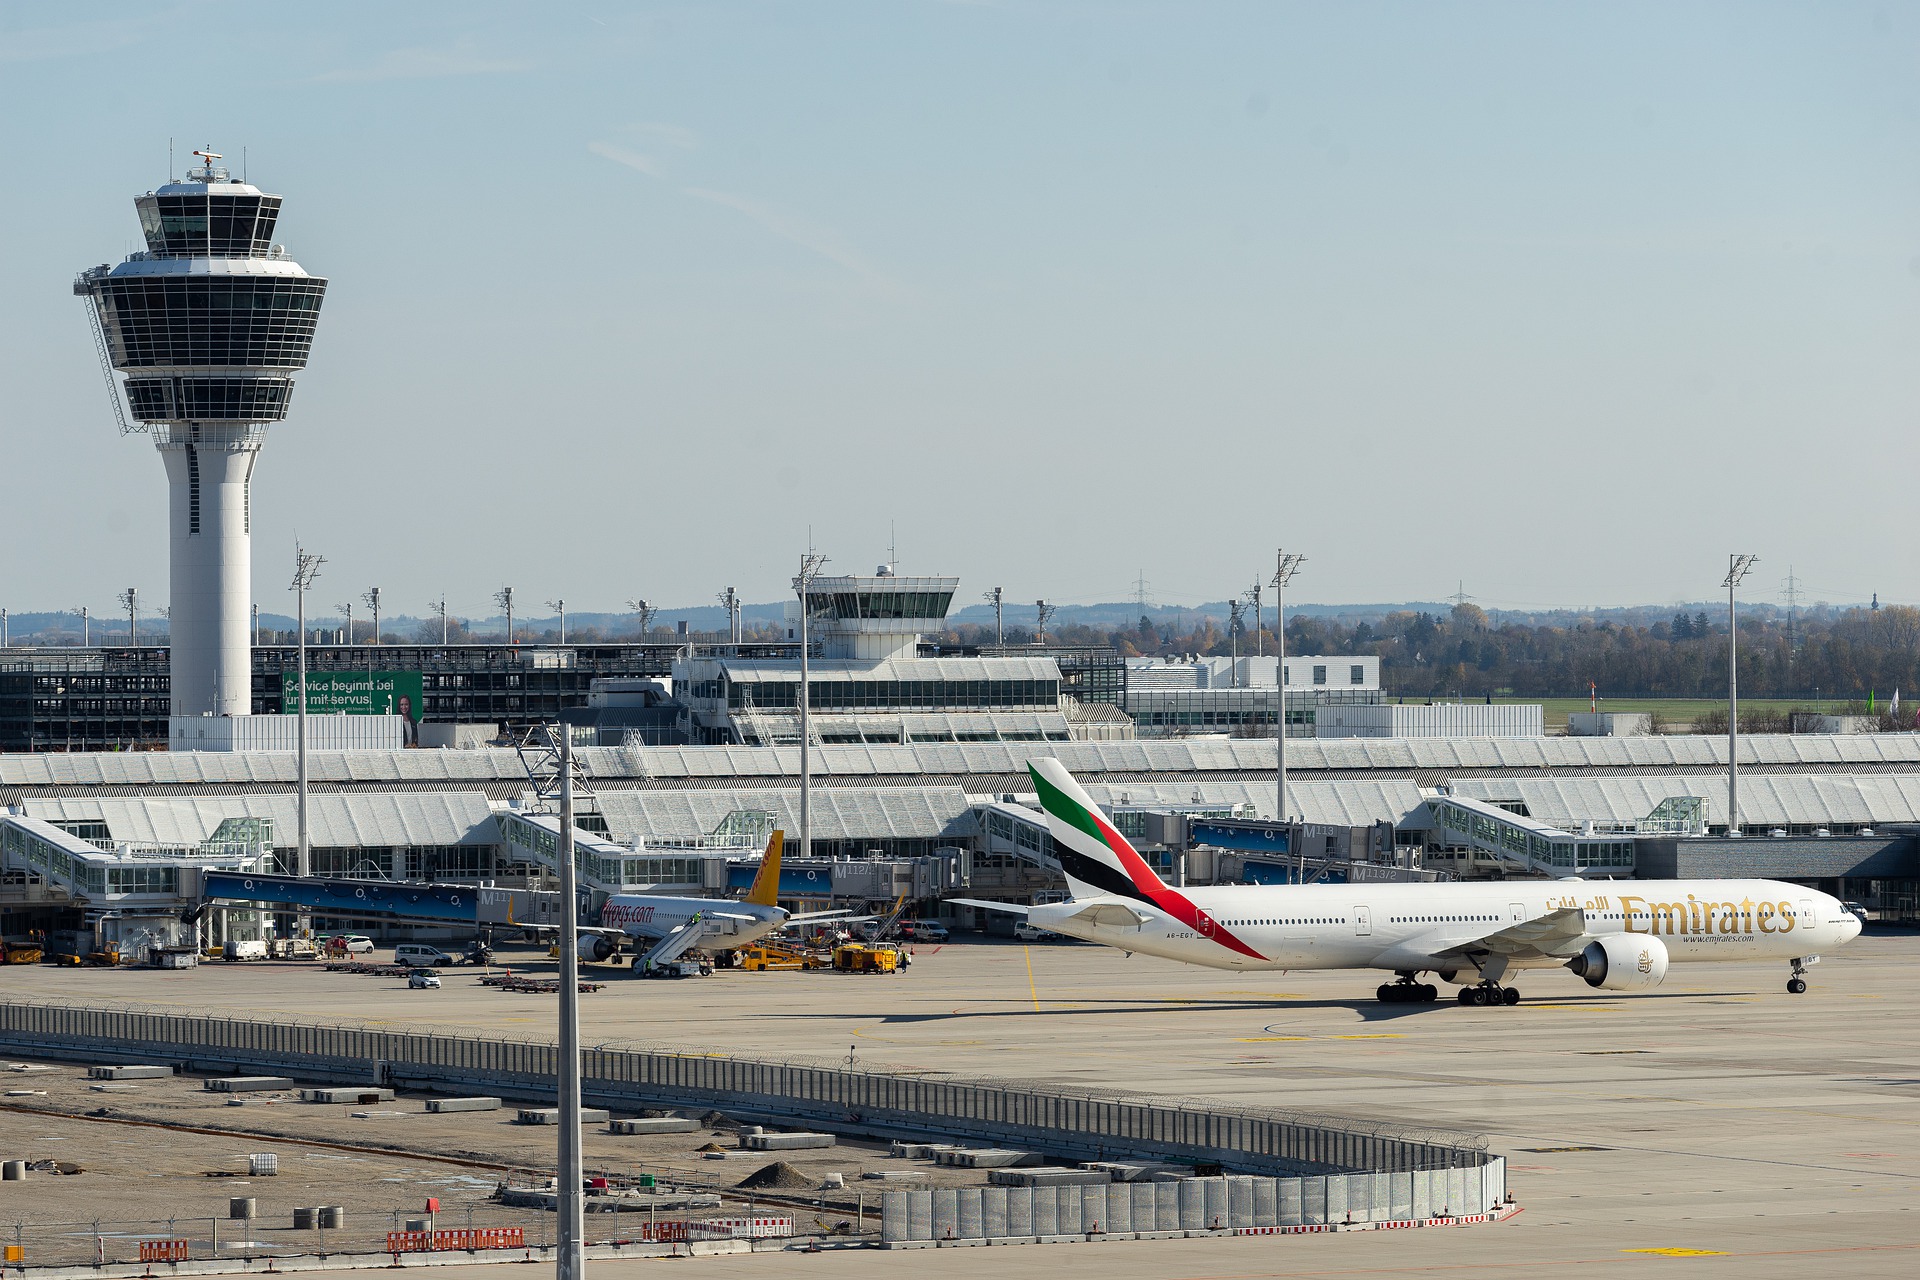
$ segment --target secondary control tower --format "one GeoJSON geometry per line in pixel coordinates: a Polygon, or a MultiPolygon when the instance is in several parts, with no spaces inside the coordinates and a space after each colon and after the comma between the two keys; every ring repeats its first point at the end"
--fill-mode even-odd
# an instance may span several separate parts
{"type": "Polygon", "coordinates": [[[306,364],[328,281],[310,276],[272,240],[282,200],[231,178],[218,153],[197,151],[203,166],[135,200],[147,247],[119,265],[89,268],[75,280],[75,293],[91,300],[103,361],[125,376],[126,410],[114,399],[123,432],[150,431],[163,458],[170,486],[170,656],[172,715],[243,716],[251,711],[249,482],[268,425],[286,418],[293,385],[291,374],[306,364]]]}

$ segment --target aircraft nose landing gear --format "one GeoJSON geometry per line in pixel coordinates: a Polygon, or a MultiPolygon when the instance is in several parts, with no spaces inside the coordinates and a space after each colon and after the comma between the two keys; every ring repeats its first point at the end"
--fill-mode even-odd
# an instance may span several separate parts
{"type": "Polygon", "coordinates": [[[1787,985],[1788,992],[1792,994],[1803,994],[1807,988],[1805,977],[1809,966],[1819,962],[1819,956],[1810,956],[1791,959],[1792,975],[1787,985]]]}

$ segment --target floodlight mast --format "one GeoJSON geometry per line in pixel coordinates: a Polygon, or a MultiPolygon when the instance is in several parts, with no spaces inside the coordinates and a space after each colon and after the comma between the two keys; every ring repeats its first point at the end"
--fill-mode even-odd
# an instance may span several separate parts
{"type": "Polygon", "coordinates": [[[381,642],[380,619],[381,595],[381,588],[376,585],[363,594],[362,599],[369,607],[372,617],[372,644],[377,647],[381,642]]]}
{"type": "Polygon", "coordinates": [[[1728,649],[1729,671],[1728,697],[1729,701],[1728,818],[1727,835],[1734,836],[1741,835],[1737,789],[1738,718],[1737,689],[1737,637],[1736,588],[1759,559],[1756,555],[1729,554],[1729,572],[1723,582],[1729,597],[1729,636],[1728,649]]]}
{"type": "Polygon", "coordinates": [[[558,626],[559,632],[558,643],[564,645],[566,640],[565,633],[565,603],[563,598],[546,602],[548,607],[556,609],[558,613],[558,626]]]}
{"type": "Polygon", "coordinates": [[[494,596],[495,601],[505,612],[507,631],[507,643],[511,647],[514,643],[513,609],[514,589],[510,586],[503,586],[494,596]]]}
{"type": "Polygon", "coordinates": [[[560,793],[559,836],[555,853],[565,919],[559,940],[558,1093],[559,1122],[556,1199],[557,1223],[556,1280],[584,1280],[583,1153],[581,1135],[581,1041],[579,1025],[578,914],[577,868],[574,847],[574,771],[569,728],[562,723],[547,729],[558,756],[560,793]]]}
{"type": "Polygon", "coordinates": [[[1276,601],[1276,674],[1277,696],[1276,719],[1276,743],[1277,763],[1276,772],[1278,819],[1283,823],[1289,820],[1286,761],[1286,699],[1284,591],[1307,558],[1301,554],[1289,554],[1281,550],[1276,552],[1276,572],[1272,580],[1276,601]]]}
{"type": "Polygon", "coordinates": [[[828,558],[823,555],[810,551],[801,558],[800,572],[794,581],[800,600],[800,637],[801,677],[798,701],[799,705],[800,767],[799,857],[803,862],[811,857],[810,798],[810,647],[809,622],[811,609],[810,596],[813,583],[828,558]]]}
{"type": "Polygon", "coordinates": [[[1002,587],[997,586],[983,594],[983,599],[992,604],[994,609],[996,628],[996,646],[1004,646],[1003,604],[1004,600],[1004,592],[1002,587]]]}
{"type": "Polygon", "coordinates": [[[133,587],[128,587],[119,595],[119,601],[128,612],[130,636],[129,647],[138,648],[137,625],[137,612],[138,590],[133,587]]]}
{"type": "Polygon", "coordinates": [[[325,560],[320,555],[307,553],[296,542],[296,571],[290,588],[297,596],[298,655],[297,660],[297,874],[304,878],[311,874],[308,810],[307,729],[307,630],[305,626],[304,599],[325,560]]]}

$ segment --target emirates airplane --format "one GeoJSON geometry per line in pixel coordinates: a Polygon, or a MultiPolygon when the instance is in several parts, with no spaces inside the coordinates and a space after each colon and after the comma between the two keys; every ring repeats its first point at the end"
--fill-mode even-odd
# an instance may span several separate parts
{"type": "Polygon", "coordinates": [[[1433,1002],[1437,988],[1417,980],[1426,973],[1460,985],[1460,1004],[1517,1004],[1521,995],[1510,983],[1521,970],[1568,968],[1593,987],[1610,991],[1641,991],[1661,984],[1671,963],[1783,960],[1790,964],[1789,993],[1802,994],[1808,965],[1859,935],[1862,921],[1836,898],[1796,885],[1772,880],[1530,881],[1244,886],[1179,889],[1164,883],[1057,760],[1042,758],[1029,766],[1072,897],[1069,901],[1026,907],[959,899],[963,905],[1025,914],[1029,923],[1060,934],[1188,963],[1233,970],[1378,969],[1398,975],[1376,992],[1382,1002],[1433,1002]]]}

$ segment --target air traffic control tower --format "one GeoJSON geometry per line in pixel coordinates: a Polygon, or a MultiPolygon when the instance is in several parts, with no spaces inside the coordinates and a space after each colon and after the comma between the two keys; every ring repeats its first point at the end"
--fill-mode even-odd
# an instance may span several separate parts
{"type": "Polygon", "coordinates": [[[173,716],[246,716],[251,710],[249,481],[268,425],[285,419],[293,386],[291,374],[306,364],[327,282],[309,275],[272,240],[282,199],[232,179],[215,152],[195,152],[204,166],[135,200],[147,246],[116,267],[91,267],[76,279],[75,293],[90,298],[103,360],[125,375],[126,410],[114,399],[123,432],[150,431],[163,458],[170,486],[170,672],[173,716]]]}

